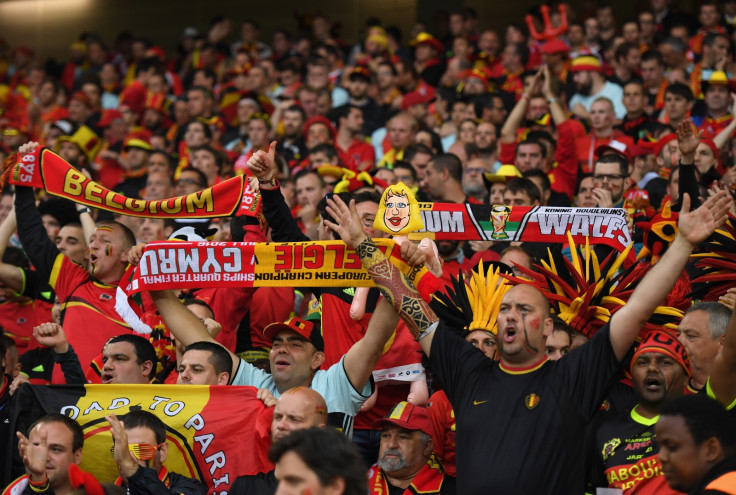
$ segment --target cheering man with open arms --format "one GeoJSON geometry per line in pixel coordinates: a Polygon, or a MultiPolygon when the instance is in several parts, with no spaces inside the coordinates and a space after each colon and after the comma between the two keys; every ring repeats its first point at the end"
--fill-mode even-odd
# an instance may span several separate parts
{"type": "MultiPolygon", "coordinates": [[[[599,330],[589,343],[558,361],[549,361],[545,355],[545,338],[553,328],[548,300],[535,288],[528,285],[517,285],[505,293],[497,321],[501,357],[499,362],[492,361],[445,327],[401,273],[386,260],[372,241],[364,237],[355,248],[365,267],[405,321],[427,355],[455,410],[457,430],[457,468],[458,492],[465,494],[487,494],[489,487],[497,494],[537,493],[582,493],[584,476],[579,457],[583,449],[583,434],[587,422],[599,406],[608,386],[641,328],[672,287],[685,266],[694,247],[708,237],[726,217],[729,203],[726,193],[718,193],[693,212],[689,211],[689,197],[685,197],[679,220],[679,233],[665,255],[644,278],[627,304],[613,315],[609,323],[599,330]]],[[[351,209],[336,197],[327,212],[340,223],[352,214],[351,209]]],[[[340,231],[342,226],[328,225],[340,231]]]]}
{"type": "MultiPolygon", "coordinates": [[[[268,389],[277,397],[287,389],[300,386],[311,387],[324,397],[329,411],[328,424],[340,427],[349,435],[353,418],[358,412],[360,407],[373,391],[371,374],[382,353],[385,344],[396,327],[399,318],[388,301],[382,299],[371,319],[365,335],[349,349],[340,361],[326,370],[319,369],[324,359],[323,342],[319,331],[313,329],[312,323],[294,317],[283,323],[275,323],[265,328],[264,333],[273,343],[269,356],[272,374],[267,373],[252,366],[231,353],[233,364],[231,385],[247,385],[268,389]]],[[[198,341],[214,341],[198,318],[180,304],[170,291],[152,292],[153,298],[165,322],[178,341],[186,346],[198,341]]],[[[353,205],[352,214],[340,219],[339,227],[347,244],[351,246],[356,245],[365,238],[362,223],[353,205]]],[[[425,261],[425,254],[409,243],[401,247],[401,256],[409,265],[418,265],[425,261]]]]}

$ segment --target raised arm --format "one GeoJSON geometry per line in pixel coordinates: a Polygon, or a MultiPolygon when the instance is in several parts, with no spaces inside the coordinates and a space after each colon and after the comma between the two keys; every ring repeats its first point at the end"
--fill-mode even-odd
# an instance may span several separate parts
{"type": "Polygon", "coordinates": [[[548,67],[546,64],[543,68],[543,75],[544,79],[543,86],[543,91],[544,95],[547,100],[550,110],[550,114],[556,126],[558,126],[569,119],[559,99],[559,95],[555,94],[552,89],[551,78],[552,77],[548,67]]]}
{"type": "Polygon", "coordinates": [[[685,194],[688,194],[691,200],[693,208],[700,207],[698,181],[696,180],[694,160],[696,150],[700,142],[702,131],[698,132],[694,125],[688,119],[679,124],[676,130],[678,146],[681,153],[680,166],[680,174],[678,187],[680,203],[685,194]]]}
{"type": "MultiPolygon", "coordinates": [[[[0,261],[0,282],[11,288],[17,292],[21,292],[23,288],[23,272],[20,267],[6,263],[0,261]]],[[[4,222],[0,226],[0,260],[3,257],[12,235],[15,232],[17,224],[16,222],[15,207],[9,213],[4,222]]]]}
{"type": "MultiPolygon", "coordinates": [[[[382,298],[370,319],[365,335],[349,349],[344,358],[344,367],[349,380],[356,390],[361,390],[369,380],[370,376],[382,354],[385,345],[396,328],[398,321],[398,316],[388,301],[382,298]]],[[[361,220],[356,210],[354,200],[348,206],[336,196],[337,201],[329,200],[328,205],[328,211],[336,222],[331,226],[351,248],[355,248],[369,238],[364,231],[361,220]]]]}
{"type": "MultiPolygon", "coordinates": [[[[215,339],[211,336],[203,322],[180,302],[171,290],[164,290],[162,291],[151,291],[150,294],[158,310],[166,325],[175,337],[182,345],[187,346],[195,342],[205,341],[217,343],[215,339]]],[[[233,361],[233,368],[230,376],[234,377],[238,369],[240,362],[240,358],[228,350],[233,361]]]]}
{"type": "Polygon", "coordinates": [[[711,197],[698,210],[690,211],[690,199],[687,194],[682,200],[682,207],[678,223],[678,233],[675,239],[659,262],[649,271],[639,284],[626,305],[611,317],[610,326],[610,338],[613,349],[618,359],[623,359],[641,329],[657,307],[671,290],[684,268],[694,247],[708,237],[720,225],[725,221],[731,200],[726,192],[722,191],[711,197]]]}
{"type": "Polygon", "coordinates": [[[732,118],[736,115],[736,94],[731,93],[732,103],[732,108],[731,113],[732,119],[730,123],[715,136],[713,138],[714,143],[715,143],[718,150],[721,150],[728,142],[731,136],[736,130],[736,118],[732,118]]]}
{"type": "MultiPolygon", "coordinates": [[[[723,346],[720,353],[715,358],[712,371],[708,381],[708,386],[717,400],[723,403],[724,405],[729,406],[736,400],[736,311],[733,311],[725,332],[723,346]]],[[[729,289],[729,294],[736,295],[736,288],[729,289]]]]}
{"type": "MultiPolygon", "coordinates": [[[[394,309],[405,322],[408,328],[426,355],[429,355],[436,316],[427,303],[426,304],[412,284],[397,267],[384,256],[373,241],[363,231],[359,235],[354,225],[349,233],[346,227],[329,221],[325,223],[336,232],[353,247],[361,259],[363,265],[394,309]]],[[[366,349],[374,349],[380,344],[381,349],[395,327],[395,322],[389,332],[389,316],[382,314],[377,315],[378,311],[383,305],[379,305],[371,320],[380,317],[370,338],[364,345],[366,349]]],[[[342,219],[354,213],[354,205],[352,201],[349,209],[336,195],[328,204],[328,212],[335,219],[342,219]]],[[[402,247],[402,256],[408,264],[419,264],[424,255],[419,250],[415,251],[406,242],[402,247]]],[[[370,325],[365,337],[371,329],[370,325]]]]}
{"type": "Polygon", "coordinates": [[[526,114],[531,96],[539,92],[541,83],[542,73],[542,68],[536,73],[532,82],[527,89],[525,89],[521,97],[509,114],[501,130],[500,137],[501,143],[512,143],[516,141],[516,132],[522,123],[526,114]]]}
{"type": "Polygon", "coordinates": [[[274,174],[274,161],[276,141],[273,141],[270,146],[268,152],[258,151],[254,153],[248,161],[248,168],[258,180],[262,201],[263,214],[272,230],[272,239],[277,242],[303,242],[312,240],[300,230],[287,205],[274,174]]]}
{"type": "MultiPolygon", "coordinates": [[[[18,223],[18,233],[22,246],[31,262],[44,280],[48,280],[57,257],[60,253],[55,244],[49,239],[42,222],[41,216],[35,204],[35,198],[31,187],[16,186],[15,204],[16,216],[18,223]]],[[[19,151],[21,155],[33,152],[39,147],[38,143],[32,142],[20,146],[19,151]]]]}

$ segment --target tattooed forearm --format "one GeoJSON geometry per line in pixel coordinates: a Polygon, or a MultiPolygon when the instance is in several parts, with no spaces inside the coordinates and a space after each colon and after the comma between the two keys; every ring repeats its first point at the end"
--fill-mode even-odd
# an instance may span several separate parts
{"type": "Polygon", "coordinates": [[[437,318],[429,306],[421,297],[415,288],[402,272],[385,257],[371,239],[366,239],[355,249],[362,261],[364,267],[372,277],[375,283],[381,290],[404,321],[415,339],[419,338],[437,318]]]}

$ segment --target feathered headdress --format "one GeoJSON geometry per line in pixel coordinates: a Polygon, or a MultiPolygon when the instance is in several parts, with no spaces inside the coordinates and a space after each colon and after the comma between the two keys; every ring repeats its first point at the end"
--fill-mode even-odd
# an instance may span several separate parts
{"type": "Polygon", "coordinates": [[[718,301],[719,297],[725,294],[729,288],[736,286],[736,218],[730,213],[724,226],[716,230],[707,240],[700,244],[701,252],[691,256],[697,260],[695,265],[702,270],[703,274],[692,281],[693,289],[691,293],[691,297],[708,301],[718,301]]]}
{"type": "Polygon", "coordinates": [[[452,288],[447,288],[447,293],[435,293],[430,305],[440,319],[448,323],[450,328],[467,332],[481,330],[496,334],[496,319],[502,299],[511,286],[501,275],[502,268],[501,264],[492,264],[486,269],[482,261],[472,272],[467,282],[465,276],[461,273],[456,277],[452,277],[452,288]]]}
{"type": "MultiPolygon", "coordinates": [[[[620,271],[626,261],[633,244],[629,245],[623,252],[610,254],[600,263],[597,255],[587,240],[581,257],[570,233],[567,232],[572,260],[560,255],[555,257],[549,251],[549,262],[542,260],[540,265],[535,265],[537,271],[533,271],[521,266],[517,266],[530,280],[509,276],[505,276],[513,285],[530,284],[539,289],[549,301],[555,313],[574,330],[590,338],[604,325],[609,321],[612,314],[626,303],[636,285],[651,266],[641,263],[635,263],[620,271]]],[[[651,321],[652,324],[669,326],[672,318],[679,321],[683,313],[676,308],[658,307],[651,321]]]]}
{"type": "Polygon", "coordinates": [[[679,215],[671,210],[671,203],[666,201],[660,211],[655,213],[652,209],[647,209],[635,218],[634,223],[637,229],[643,231],[643,239],[644,247],[638,254],[637,259],[651,258],[652,264],[655,264],[661,257],[669,246],[674,240],[678,231],[677,223],[679,215]]]}

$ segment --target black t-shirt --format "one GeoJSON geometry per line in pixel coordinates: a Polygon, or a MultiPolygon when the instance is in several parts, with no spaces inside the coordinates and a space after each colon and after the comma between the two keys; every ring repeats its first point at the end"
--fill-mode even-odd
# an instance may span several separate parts
{"type": "Polygon", "coordinates": [[[278,485],[278,481],[275,477],[275,471],[272,470],[267,473],[260,473],[253,475],[240,476],[235,479],[228,492],[231,495],[273,495],[276,491],[278,485]]]}
{"type": "Polygon", "coordinates": [[[582,493],[584,486],[584,435],[586,424],[598,409],[607,389],[620,366],[610,344],[608,324],[599,330],[589,343],[575,350],[559,361],[542,361],[537,365],[525,370],[509,370],[484,356],[440,322],[432,343],[429,363],[443,384],[456,416],[456,447],[458,494],[485,494],[491,491],[496,495],[582,493]]]}
{"type": "Polygon", "coordinates": [[[658,417],[646,418],[638,414],[634,409],[616,415],[604,414],[596,430],[593,455],[595,455],[593,487],[610,487],[635,492],[642,495],[668,494],[676,492],[669,488],[662,472],[658,457],[659,447],[655,439],[654,430],[658,417]]]}

